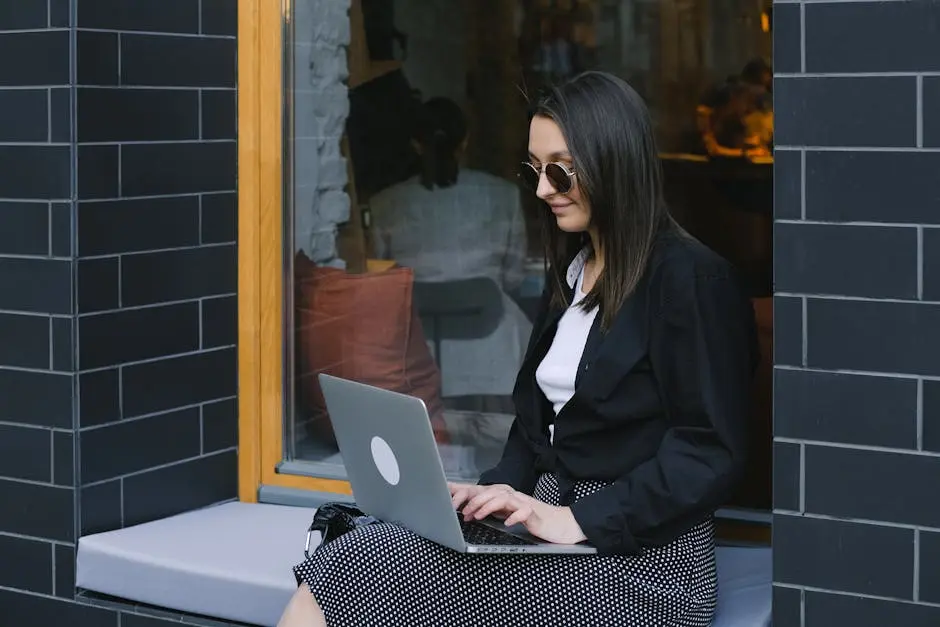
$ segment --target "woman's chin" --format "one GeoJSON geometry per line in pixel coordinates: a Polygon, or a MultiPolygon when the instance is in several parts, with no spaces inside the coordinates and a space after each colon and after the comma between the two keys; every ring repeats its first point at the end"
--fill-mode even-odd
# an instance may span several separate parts
{"type": "Polygon", "coordinates": [[[556,224],[561,231],[569,233],[579,233],[587,230],[587,225],[583,223],[579,216],[570,216],[556,215],[556,224]]]}

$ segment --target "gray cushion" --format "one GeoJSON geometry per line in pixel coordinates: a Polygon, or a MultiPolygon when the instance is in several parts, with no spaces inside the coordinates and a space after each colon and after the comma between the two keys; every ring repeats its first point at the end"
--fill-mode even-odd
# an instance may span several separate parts
{"type": "Polygon", "coordinates": [[[717,552],[719,583],[719,601],[717,615],[711,627],[771,627],[772,573],[772,556],[770,548],[718,547],[717,552]]]}
{"type": "MultiPolygon", "coordinates": [[[[265,626],[274,626],[296,587],[290,567],[301,560],[305,533],[315,510],[306,508],[232,502],[129,528],[84,537],[79,540],[76,579],[79,588],[183,612],[265,626]]],[[[718,616],[713,627],[768,627],[770,623],[771,583],[771,558],[769,549],[720,547],[718,553],[720,587],[718,616]]]]}
{"type": "Polygon", "coordinates": [[[76,584],[79,588],[175,610],[264,626],[274,626],[297,586],[290,567],[303,559],[304,536],[316,510],[284,506],[231,502],[120,530],[82,537],[77,550],[76,584]]]}

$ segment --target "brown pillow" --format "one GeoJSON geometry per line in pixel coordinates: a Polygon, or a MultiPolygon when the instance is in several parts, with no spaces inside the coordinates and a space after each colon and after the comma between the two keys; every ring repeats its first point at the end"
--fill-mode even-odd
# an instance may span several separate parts
{"type": "Polygon", "coordinates": [[[442,414],[443,406],[440,397],[440,374],[428,349],[420,322],[412,305],[413,273],[410,269],[398,267],[381,272],[350,274],[338,269],[319,267],[300,253],[295,262],[296,284],[295,308],[298,383],[302,405],[309,418],[310,431],[320,439],[335,441],[316,375],[322,372],[421,398],[427,406],[436,440],[442,444],[448,440],[442,414]]]}

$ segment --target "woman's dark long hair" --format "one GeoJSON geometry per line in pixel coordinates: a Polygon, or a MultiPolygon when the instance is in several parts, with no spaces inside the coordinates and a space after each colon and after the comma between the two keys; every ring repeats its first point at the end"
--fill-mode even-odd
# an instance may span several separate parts
{"type": "MultiPolygon", "coordinates": [[[[536,103],[531,115],[548,117],[560,127],[573,159],[580,194],[591,206],[591,226],[596,229],[603,258],[603,270],[595,285],[580,305],[586,310],[599,306],[602,329],[607,330],[626,299],[633,293],[644,274],[657,236],[664,229],[675,226],[666,207],[662,186],[662,171],[650,115],[642,98],[623,80],[603,72],[586,72],[550,90],[536,103]]],[[[539,212],[553,304],[567,306],[566,272],[568,264],[587,242],[587,233],[564,233],[547,207],[539,212]]]]}
{"type": "Polygon", "coordinates": [[[446,98],[432,98],[423,104],[418,114],[417,127],[414,134],[414,138],[421,148],[421,184],[429,190],[435,187],[446,188],[456,183],[458,175],[458,149],[467,135],[467,122],[462,110],[455,102],[446,98]]]}

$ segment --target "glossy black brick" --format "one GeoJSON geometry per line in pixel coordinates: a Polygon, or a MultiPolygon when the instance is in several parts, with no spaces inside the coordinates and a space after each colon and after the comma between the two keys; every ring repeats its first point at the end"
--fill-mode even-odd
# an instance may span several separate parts
{"type": "Polygon", "coordinates": [[[207,194],[201,196],[201,243],[220,243],[235,242],[237,235],[237,195],[234,191],[225,193],[207,194]]]}
{"type": "MultiPolygon", "coordinates": [[[[199,93],[194,90],[172,90],[87,87],[77,89],[78,142],[166,141],[194,139],[199,138],[199,93]]],[[[188,4],[195,6],[190,0],[186,0],[188,4]]]]}
{"type": "Polygon", "coordinates": [[[807,72],[879,72],[934,71],[940,70],[940,40],[937,36],[937,26],[940,21],[940,4],[933,2],[861,2],[825,3],[806,3],[805,10],[805,58],[807,72]]]}
{"type": "Polygon", "coordinates": [[[51,432],[46,429],[31,427],[24,427],[0,424],[0,476],[17,479],[45,482],[51,482],[51,432]]]}
{"type": "Polygon", "coordinates": [[[78,199],[109,198],[119,196],[119,148],[115,145],[79,145],[77,149],[78,154],[77,175],[78,199]]]}
{"type": "Polygon", "coordinates": [[[936,359],[940,346],[940,305],[932,305],[896,302],[858,301],[815,299],[810,298],[807,305],[808,345],[808,366],[832,370],[842,369],[879,372],[930,375],[940,375],[940,362],[936,359]]]}
{"type": "Polygon", "coordinates": [[[180,623],[176,615],[167,617],[125,613],[121,617],[121,627],[178,627],[186,623],[180,623]]]}
{"type": "Polygon", "coordinates": [[[77,286],[78,312],[85,313],[118,308],[119,304],[119,290],[120,284],[119,271],[119,261],[117,257],[85,259],[77,261],[77,286]]]}
{"type": "Polygon", "coordinates": [[[46,90],[0,90],[0,142],[44,142],[48,141],[49,128],[48,97],[46,90]]]}
{"type": "Polygon", "coordinates": [[[940,452],[940,382],[927,380],[923,382],[923,411],[922,415],[923,425],[923,447],[927,450],[940,452]]]}
{"type": "Polygon", "coordinates": [[[773,617],[772,624],[777,627],[802,627],[802,590],[798,589],[774,586],[772,594],[772,605],[773,617]]]}
{"type": "Polygon", "coordinates": [[[122,528],[121,495],[121,479],[116,479],[90,486],[80,488],[81,509],[80,534],[87,535],[122,528]]]}
{"type": "Polygon", "coordinates": [[[199,311],[197,303],[183,303],[174,305],[123,310],[80,317],[78,322],[79,340],[81,348],[79,357],[81,369],[100,368],[124,363],[189,352],[199,349],[199,311]]]}
{"type": "Polygon", "coordinates": [[[794,511],[800,511],[801,459],[800,444],[784,442],[775,442],[773,446],[773,508],[794,511]]]}
{"type": "Polygon", "coordinates": [[[73,431],[55,431],[53,434],[53,481],[56,485],[69,486],[74,486],[74,452],[73,431]]]}
{"type": "Polygon", "coordinates": [[[190,37],[124,34],[121,39],[121,84],[127,86],[226,87],[234,88],[236,83],[236,41],[229,39],[207,39],[190,37]],[[160,63],[154,63],[154,59],[159,59],[160,63]],[[193,59],[200,59],[194,64],[193,59]]]}
{"type": "Polygon", "coordinates": [[[807,591],[805,599],[805,623],[806,627],[823,626],[882,627],[893,625],[900,627],[933,627],[940,624],[940,608],[909,603],[839,594],[831,594],[819,591],[807,591]]]}
{"type": "Polygon", "coordinates": [[[935,603],[940,603],[940,533],[924,530],[920,531],[919,555],[920,572],[919,593],[919,600],[935,603]]]}
{"type": "Polygon", "coordinates": [[[71,101],[70,90],[67,88],[50,89],[49,102],[49,141],[56,143],[63,143],[71,141],[71,101]]]}
{"type": "Polygon", "coordinates": [[[48,0],[49,4],[49,19],[51,28],[68,28],[71,24],[71,0],[48,0]]]}
{"type": "Polygon", "coordinates": [[[774,227],[774,277],[776,289],[785,292],[843,295],[882,298],[916,299],[918,290],[918,233],[915,227],[899,227],[780,223],[774,227]]]}
{"type": "Polygon", "coordinates": [[[0,313],[0,365],[28,368],[43,369],[48,369],[50,365],[50,321],[48,316],[0,313]]]}
{"type": "Polygon", "coordinates": [[[0,258],[0,309],[6,310],[60,314],[71,314],[71,262],[66,260],[27,258],[0,258]]]}
{"type": "Polygon", "coordinates": [[[76,50],[77,84],[86,86],[93,85],[119,85],[119,39],[117,33],[105,32],[94,32],[78,30],[76,34],[76,50]]]}
{"type": "Polygon", "coordinates": [[[237,3],[229,0],[202,0],[201,4],[202,10],[202,32],[205,34],[230,36],[234,37],[237,33],[237,3]]]}
{"type": "Polygon", "coordinates": [[[72,319],[56,317],[51,319],[52,359],[51,368],[58,371],[71,371],[74,367],[74,345],[72,333],[73,328],[72,319]]]}
{"type": "Polygon", "coordinates": [[[13,2],[5,2],[0,5],[0,31],[13,30],[36,30],[46,28],[48,20],[47,5],[47,0],[17,0],[13,2]]]}
{"type": "Polygon", "coordinates": [[[817,152],[809,151],[806,155],[806,206],[807,218],[829,221],[863,221],[931,224],[940,224],[940,212],[936,212],[935,199],[940,197],[940,177],[935,176],[940,169],[940,153],[918,152],[817,152]],[[885,177],[889,172],[891,184],[885,184],[885,177]]]}
{"type": "Polygon", "coordinates": [[[922,92],[923,102],[922,108],[923,114],[923,145],[926,147],[940,147],[940,77],[924,77],[923,80],[922,92]]]}
{"type": "Polygon", "coordinates": [[[15,370],[0,368],[0,398],[4,399],[0,406],[0,421],[50,427],[71,428],[72,390],[72,380],[70,376],[58,373],[15,370]]]}
{"type": "Polygon", "coordinates": [[[201,110],[202,138],[207,140],[220,139],[235,139],[237,134],[236,127],[236,90],[203,90],[201,97],[201,110]]]}
{"type": "Polygon", "coordinates": [[[776,3],[773,8],[773,53],[774,71],[781,73],[795,73],[801,71],[801,21],[799,4],[784,4],[776,3]]]}
{"type": "Polygon", "coordinates": [[[199,196],[176,197],[100,201],[80,203],[78,209],[78,228],[79,255],[84,257],[189,246],[199,244],[199,196]]]}
{"type": "Polygon", "coordinates": [[[74,599],[75,591],[75,574],[76,558],[74,546],[67,544],[56,544],[54,547],[54,594],[59,597],[71,600],[74,599]]]}
{"type": "Polygon", "coordinates": [[[775,514],[773,518],[773,578],[774,582],[897,598],[911,598],[913,590],[913,530],[900,528],[789,515],[775,514]]]}
{"type": "Polygon", "coordinates": [[[162,195],[234,190],[236,185],[236,142],[212,142],[203,143],[135,144],[123,146],[121,165],[123,195],[128,196],[162,195]]]}
{"type": "Polygon", "coordinates": [[[70,197],[70,147],[61,145],[0,145],[0,196],[15,199],[63,199],[70,197]]]}
{"type": "Polygon", "coordinates": [[[51,232],[50,236],[51,252],[51,256],[64,257],[70,257],[72,254],[72,228],[71,203],[51,203],[51,232]]]}
{"type": "Polygon", "coordinates": [[[8,536],[0,534],[0,586],[25,590],[45,594],[51,594],[53,580],[52,557],[52,551],[49,543],[40,541],[8,536]]]}
{"type": "Polygon", "coordinates": [[[238,401],[234,398],[212,403],[208,403],[202,406],[203,452],[207,453],[236,446],[238,431],[238,401]]]}
{"type": "Polygon", "coordinates": [[[70,81],[70,51],[68,30],[7,33],[0,37],[0,59],[17,61],[0,63],[0,86],[41,86],[68,85],[70,81]]]}
{"type": "Polygon", "coordinates": [[[923,299],[935,301],[940,300],[940,264],[940,229],[924,229],[923,234],[923,299]]]}
{"type": "Polygon", "coordinates": [[[237,299],[234,295],[227,297],[206,299],[202,303],[202,348],[213,348],[235,344],[237,340],[237,299]]]}
{"type": "Polygon", "coordinates": [[[803,322],[802,299],[795,297],[774,296],[774,363],[784,365],[801,365],[803,352],[803,322]]]}
{"type": "Polygon", "coordinates": [[[234,396],[236,392],[236,352],[234,348],[183,356],[124,367],[122,372],[124,417],[131,417],[234,396]]]}
{"type": "Polygon", "coordinates": [[[120,396],[120,372],[118,368],[81,373],[78,380],[79,388],[79,422],[82,427],[88,427],[113,421],[121,418],[120,396]]]}
{"type": "Polygon", "coordinates": [[[916,147],[917,111],[917,96],[916,77],[792,77],[777,79],[774,84],[774,141],[779,145],[810,146],[916,147]]]}
{"type": "Polygon", "coordinates": [[[49,223],[49,210],[47,202],[0,202],[0,255],[44,255],[48,253],[49,223]]]}
{"type": "Polygon", "coordinates": [[[799,151],[776,150],[774,157],[774,217],[778,219],[800,219],[802,212],[802,157],[799,151]]]}
{"type": "Polygon", "coordinates": [[[68,542],[73,541],[74,532],[72,523],[73,501],[73,490],[69,488],[50,486],[4,479],[0,479],[0,503],[4,504],[0,511],[0,533],[5,532],[68,542]]]}
{"type": "Polygon", "coordinates": [[[227,451],[129,477],[124,480],[124,525],[128,526],[154,520],[234,498],[237,493],[237,456],[235,451],[227,451]]]}
{"type": "Polygon", "coordinates": [[[70,627],[118,627],[117,612],[71,601],[51,599],[47,597],[16,593],[10,590],[0,589],[0,605],[4,610],[3,616],[10,626],[66,625],[70,627]]]}
{"type": "Polygon", "coordinates": [[[940,458],[921,455],[807,445],[805,451],[805,511],[841,517],[940,527],[940,499],[923,498],[924,485],[940,479],[940,458]]]}
{"type": "Polygon", "coordinates": [[[215,246],[130,255],[125,256],[122,261],[121,283],[122,287],[122,303],[126,306],[143,305],[167,301],[186,300],[236,292],[237,278],[237,259],[234,245],[215,246]]]}
{"type": "Polygon", "coordinates": [[[81,478],[83,483],[93,483],[200,455],[200,411],[198,406],[186,409],[135,420],[123,421],[95,428],[82,432],[81,478]]]}
{"type": "Polygon", "coordinates": [[[917,382],[911,379],[781,369],[774,372],[774,435],[790,438],[900,448],[915,448],[917,441],[917,382]]]}
{"type": "Polygon", "coordinates": [[[191,0],[97,0],[93,2],[83,1],[77,3],[77,28],[129,31],[141,31],[175,33],[197,33],[199,22],[199,3],[191,0]]]}

